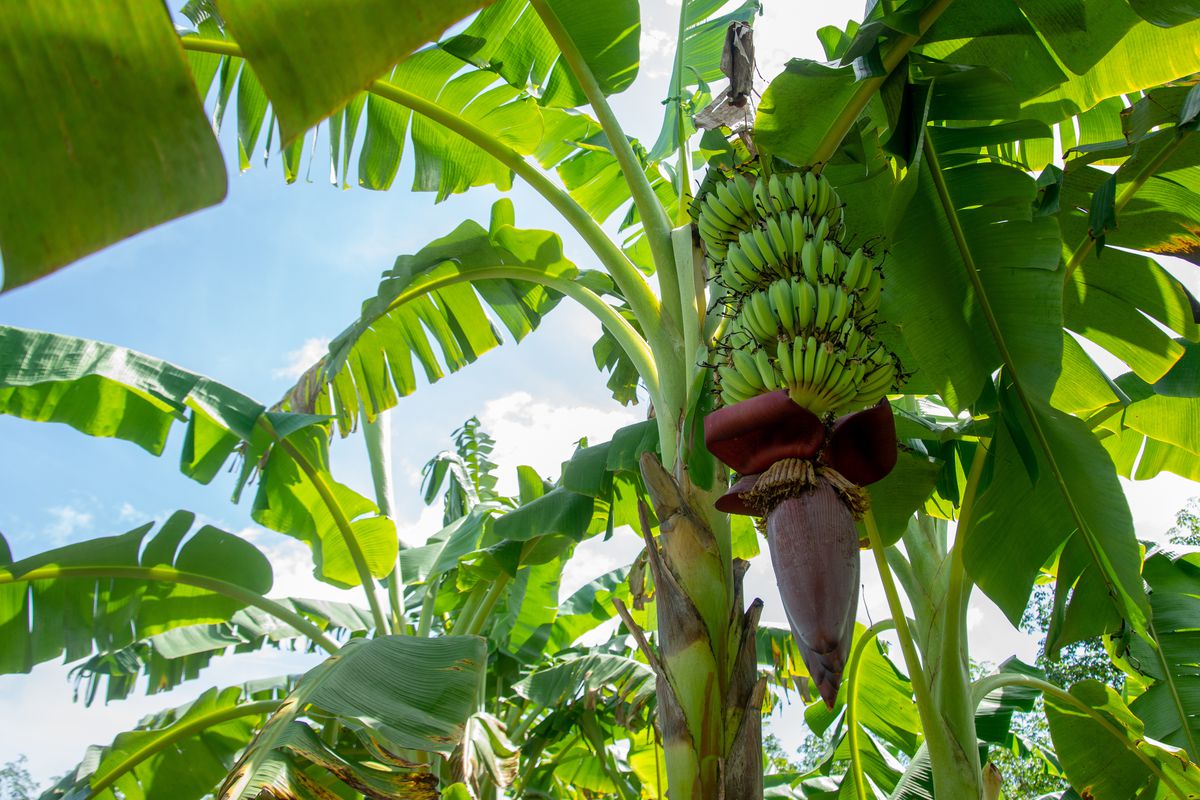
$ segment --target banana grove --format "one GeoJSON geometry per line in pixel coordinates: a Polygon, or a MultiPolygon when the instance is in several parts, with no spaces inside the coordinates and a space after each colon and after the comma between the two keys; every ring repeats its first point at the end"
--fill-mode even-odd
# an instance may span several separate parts
{"type": "Polygon", "coordinates": [[[753,32],[773,23],[758,1],[682,0],[660,132],[651,144],[632,139],[609,103],[638,79],[641,11],[636,0],[402,0],[349,4],[327,0],[192,0],[171,11],[158,0],[11,0],[0,9],[5,69],[0,72],[0,245],[5,293],[39,280],[71,283],[73,261],[225,198],[227,156],[243,168],[264,140],[291,183],[313,159],[327,160],[335,184],[389,192],[405,157],[415,163],[413,189],[449,201],[478,187],[529,187],[554,226],[523,228],[510,198],[428,242],[407,242],[373,295],[285,395],[262,402],[182,366],[115,344],[0,324],[0,413],[130,442],[155,456],[177,447],[180,472],[204,485],[226,470],[256,523],[306,544],[319,579],[360,593],[360,604],[273,597],[271,560],[248,539],[198,522],[192,512],[18,559],[0,537],[0,671],[19,674],[58,657],[76,665],[89,693],[122,699],[142,680],[157,692],[198,677],[215,660],[274,645],[326,652],[329,658],[303,675],[215,688],[90,751],[45,797],[78,798],[769,798],[996,799],[1002,789],[988,752],[1033,747],[1011,728],[1014,713],[1044,706],[1053,743],[1039,757],[1070,786],[1055,798],[1200,798],[1200,697],[1193,640],[1200,588],[1200,553],[1141,544],[1119,478],[1200,477],[1200,304],[1160,255],[1200,264],[1200,3],[1190,0],[869,0],[859,22],[817,30],[824,60],[793,59],[777,74],[757,75],[753,32]],[[602,325],[593,353],[617,404],[649,398],[647,419],[577,450],[552,482],[523,467],[516,496],[497,492],[491,440],[472,419],[425,469],[424,502],[443,501],[444,529],[416,548],[396,535],[391,432],[406,397],[511,338],[520,342],[562,303],[576,303],[602,325]],[[1046,652],[1100,636],[1126,679],[1120,691],[1092,679],[1063,687],[1018,661],[973,674],[966,611],[979,591],[1017,625],[1037,584],[1054,586],[1046,652]],[[794,687],[809,704],[804,719],[830,746],[808,771],[766,774],[762,715],[794,687]],[[582,541],[630,525],[645,542],[639,558],[560,599],[563,571],[582,541]],[[369,498],[332,474],[331,450],[353,435],[365,439],[375,490],[369,498]],[[761,625],[762,603],[743,579],[753,557],[771,559],[789,627],[761,625]],[[880,573],[891,617],[864,626],[857,618],[862,558],[880,573]]]}

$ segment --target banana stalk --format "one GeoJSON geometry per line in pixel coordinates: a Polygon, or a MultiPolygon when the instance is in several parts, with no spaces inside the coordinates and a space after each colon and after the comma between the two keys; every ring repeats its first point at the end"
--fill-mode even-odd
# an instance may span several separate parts
{"type": "Polygon", "coordinates": [[[640,467],[659,523],[660,536],[653,538],[647,507],[640,506],[649,564],[655,581],[659,639],[657,653],[646,645],[645,636],[619,605],[618,609],[657,674],[658,724],[662,734],[671,798],[733,798],[759,800],[763,795],[761,759],[761,709],[766,686],[757,674],[756,639],[761,600],[743,610],[742,579],[748,563],[730,561],[727,529],[719,539],[698,502],[700,490],[685,480],[682,485],[671,476],[652,453],[643,454],[640,467]]]}

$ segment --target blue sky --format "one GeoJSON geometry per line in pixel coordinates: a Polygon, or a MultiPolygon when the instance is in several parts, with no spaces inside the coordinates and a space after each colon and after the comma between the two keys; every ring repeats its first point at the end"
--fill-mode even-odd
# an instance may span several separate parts
{"type": "MultiPolygon", "coordinates": [[[[213,377],[264,402],[273,402],[290,386],[296,365],[308,365],[321,351],[323,341],[349,324],[397,253],[413,252],[469,216],[484,222],[497,192],[482,189],[435,206],[430,195],[409,195],[407,164],[391,192],[342,191],[327,184],[327,164],[318,156],[310,180],[286,187],[277,160],[239,175],[227,133],[224,150],[231,167],[229,196],[224,203],[120,243],[36,284],[0,296],[0,322],[120,343],[213,377]]],[[[432,532],[438,511],[422,509],[415,482],[421,463],[449,444],[449,433],[471,415],[479,415],[499,442],[496,459],[508,471],[525,462],[552,478],[579,436],[602,442],[615,428],[644,418],[644,405],[628,410],[613,403],[589,355],[599,326],[565,302],[524,344],[494,350],[463,371],[402,401],[393,416],[399,526],[409,540],[432,532]]],[[[305,549],[288,539],[253,529],[247,504],[231,505],[227,475],[203,487],[177,472],[178,440],[173,438],[159,460],[124,442],[86,438],[63,426],[39,425],[0,416],[0,528],[18,557],[62,544],[119,532],[179,508],[190,509],[231,531],[245,531],[276,557],[278,594],[335,592],[312,581],[305,549]]],[[[72,703],[64,666],[43,664],[30,676],[0,676],[0,703],[6,718],[27,724],[0,726],[0,764],[25,752],[35,778],[43,781],[73,765],[89,742],[106,742],[150,710],[186,701],[207,687],[304,668],[313,659],[270,653],[225,661],[168,697],[138,697],[104,708],[83,709],[72,703]]],[[[659,0],[644,2],[643,63],[639,82],[614,104],[633,134],[652,141],[660,123],[677,9],[659,0]]],[[[759,35],[760,70],[769,78],[789,55],[820,57],[815,28],[859,15],[862,2],[792,3],[768,0],[759,35]]],[[[1196,488],[1169,478],[1138,487],[1131,499],[1143,536],[1159,534],[1196,488]]],[[[971,613],[982,657],[997,661],[1013,650],[1032,653],[1027,638],[1013,631],[985,601],[971,613]]],[[[593,546],[571,568],[576,584],[628,560],[637,548],[630,536],[593,546]]],[[[370,484],[360,439],[350,438],[333,447],[335,475],[367,494],[370,484]]],[[[540,199],[519,186],[514,192],[520,226],[564,229],[540,199]]],[[[766,558],[759,558],[750,582],[768,595],[766,619],[783,620],[766,558]]],[[[876,619],[887,615],[877,577],[865,571],[865,604],[876,619]]],[[[798,714],[790,713],[773,726],[789,743],[799,739],[798,714]]],[[[569,255],[591,267],[576,239],[565,235],[569,255]]]]}

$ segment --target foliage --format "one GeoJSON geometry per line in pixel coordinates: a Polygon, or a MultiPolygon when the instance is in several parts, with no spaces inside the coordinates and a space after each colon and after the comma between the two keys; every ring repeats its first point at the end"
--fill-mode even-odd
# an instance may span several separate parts
{"type": "Polygon", "coordinates": [[[6,800],[32,800],[36,787],[30,775],[24,765],[27,759],[24,755],[19,755],[16,760],[5,763],[0,769],[0,796],[6,800]]]}
{"type": "Polygon", "coordinates": [[[1175,545],[1200,546],[1200,498],[1192,498],[1186,507],[1177,512],[1175,525],[1168,532],[1169,540],[1175,545]]]}
{"type": "Polygon", "coordinates": [[[530,796],[660,796],[666,779],[674,797],[975,797],[984,791],[979,743],[1047,758],[1080,795],[1106,800],[1196,792],[1195,624],[1199,557],[1182,545],[1141,552],[1118,478],[1148,479],[1164,470],[1199,479],[1200,305],[1152,255],[1197,256],[1200,9],[1194,2],[921,0],[867,4],[862,22],[819,32],[829,63],[795,59],[766,88],[745,129],[697,132],[687,114],[712,98],[726,24],[752,22],[758,5],[684,0],[661,134],[649,149],[628,137],[607,102],[638,76],[640,15],[634,1],[499,0],[439,41],[432,40],[479,3],[366,3],[350,12],[332,0],[188,2],[177,33],[157,3],[129,0],[112,13],[65,0],[20,1],[0,9],[0,33],[15,45],[0,95],[23,123],[3,130],[0,225],[7,291],[119,239],[221,199],[226,183],[214,130],[234,119],[237,163],[278,133],[284,179],[295,180],[311,126],[325,126],[334,183],[347,185],[355,150],[359,185],[388,190],[406,156],[413,162],[414,188],[443,200],[476,187],[528,183],[580,237],[598,271],[569,263],[555,232],[517,228],[510,202],[397,259],[374,295],[285,399],[270,406],[153,356],[69,336],[0,326],[0,412],[129,441],[158,456],[181,421],[180,470],[203,484],[233,465],[235,500],[252,483],[254,520],[306,543],[319,579],[362,592],[365,610],[269,599],[270,568],[249,542],[180,517],[14,562],[0,539],[0,665],[17,672],[63,653],[121,697],[140,671],[168,687],[232,649],[288,641],[329,650],[329,660],[270,698],[236,686],[156,719],[93,754],[59,788],[150,796],[179,736],[209,755],[200,798],[231,768],[219,797],[252,796],[259,787],[313,798],[354,788],[397,796],[489,796],[508,787],[530,796]],[[757,179],[812,165],[838,190],[861,230],[886,239],[881,341],[903,361],[907,382],[891,401],[903,450],[897,470],[876,486],[861,529],[883,578],[892,618],[858,631],[836,707],[810,706],[807,721],[831,746],[817,763],[762,777],[761,712],[766,683],[807,682],[787,637],[758,624],[759,605],[745,602],[741,557],[757,552],[710,504],[731,477],[703,446],[703,418],[713,403],[708,365],[730,310],[715,300],[690,223],[711,188],[736,171],[757,179]],[[331,475],[331,435],[364,430],[383,476],[388,450],[378,418],[418,387],[414,358],[430,383],[469,364],[509,334],[520,341],[563,299],[579,303],[604,326],[592,355],[619,401],[648,396],[653,418],[573,454],[555,482],[522,468],[516,498],[497,494],[489,440],[470,422],[426,469],[425,502],[442,501],[446,526],[421,546],[399,549],[386,479],[371,501],[331,475]],[[1050,676],[1016,661],[971,680],[966,605],[976,586],[1018,623],[1034,595],[1036,624],[1045,628],[1050,676]],[[580,542],[631,523],[645,536],[644,557],[561,600],[562,572],[580,542]],[[1054,755],[1011,722],[1044,700],[1054,755]],[[427,671],[418,694],[365,676],[417,672],[418,653],[448,669],[427,671]],[[1084,673],[1100,668],[1099,635],[1124,674],[1121,694],[1084,673]],[[1103,348],[1129,369],[1112,379],[1087,354],[1103,348]],[[610,640],[588,648],[578,638],[621,615],[610,640]],[[894,625],[898,651],[876,638],[894,625]]]}

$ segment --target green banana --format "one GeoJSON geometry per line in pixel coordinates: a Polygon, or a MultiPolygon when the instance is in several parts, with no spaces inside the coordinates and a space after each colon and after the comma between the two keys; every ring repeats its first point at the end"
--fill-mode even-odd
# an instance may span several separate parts
{"type": "Polygon", "coordinates": [[[707,216],[715,229],[719,229],[723,233],[730,233],[737,230],[742,222],[733,212],[728,209],[715,192],[709,192],[700,211],[701,216],[707,216]]]}
{"type": "Polygon", "coordinates": [[[881,300],[882,282],[882,278],[879,271],[872,269],[866,286],[860,300],[861,318],[865,318],[875,313],[878,309],[881,300]]]}
{"type": "Polygon", "coordinates": [[[739,202],[739,206],[744,212],[747,218],[753,218],[755,215],[755,206],[752,186],[747,178],[741,172],[734,175],[732,183],[732,191],[739,202]]]}
{"type": "Polygon", "coordinates": [[[828,374],[832,352],[832,347],[827,343],[819,343],[817,347],[817,353],[815,358],[813,375],[812,376],[812,383],[815,389],[823,384],[828,374]]]}
{"type": "Polygon", "coordinates": [[[762,393],[767,388],[762,382],[762,378],[759,372],[753,356],[741,349],[734,349],[732,352],[733,366],[743,381],[754,389],[755,394],[762,393]]]}
{"type": "Polygon", "coordinates": [[[834,287],[828,284],[821,284],[816,287],[816,312],[814,321],[817,328],[823,329],[827,328],[833,311],[833,299],[832,292],[835,291],[834,287]]]}
{"type": "Polygon", "coordinates": [[[750,232],[759,251],[763,256],[769,270],[779,263],[780,259],[765,229],[761,226],[754,226],[750,232]]]}
{"type": "Polygon", "coordinates": [[[756,275],[766,270],[769,265],[765,256],[759,249],[752,232],[747,231],[739,234],[738,241],[738,245],[753,267],[756,272],[756,275]]]}
{"type": "Polygon", "coordinates": [[[804,202],[803,207],[805,215],[811,217],[818,216],[815,212],[819,192],[819,188],[816,175],[810,170],[804,177],[804,202]]]}
{"type": "Polygon", "coordinates": [[[800,211],[793,211],[787,221],[787,226],[790,231],[791,239],[790,251],[791,255],[791,262],[794,270],[798,271],[800,267],[802,250],[807,240],[806,224],[807,220],[800,211]]]}
{"type": "Polygon", "coordinates": [[[790,282],[786,278],[773,282],[768,290],[769,298],[776,318],[784,330],[790,333],[795,334],[795,320],[794,315],[795,309],[790,282]]]}
{"type": "Polygon", "coordinates": [[[767,178],[760,177],[755,183],[753,189],[754,202],[753,206],[756,210],[759,216],[764,218],[774,212],[774,208],[770,196],[768,185],[769,182],[767,178]]]}
{"type": "Polygon", "coordinates": [[[832,290],[832,301],[833,305],[828,326],[829,330],[840,330],[847,319],[851,308],[850,297],[838,286],[835,285],[830,287],[832,290]]]}
{"type": "Polygon", "coordinates": [[[746,382],[736,368],[726,365],[720,365],[718,369],[719,382],[723,391],[728,389],[740,395],[745,399],[760,393],[758,389],[746,382]]]}
{"type": "Polygon", "coordinates": [[[858,248],[848,261],[842,281],[846,287],[853,291],[863,288],[869,278],[870,264],[865,252],[862,248],[858,248]]]}
{"type": "Polygon", "coordinates": [[[792,278],[792,293],[795,300],[795,318],[797,335],[806,330],[813,324],[815,317],[815,305],[816,301],[814,287],[808,282],[792,278]]]}
{"type": "Polygon", "coordinates": [[[718,182],[715,187],[716,197],[728,212],[736,217],[739,226],[743,227],[754,219],[753,207],[747,207],[742,203],[740,198],[734,191],[730,182],[718,182]]]}
{"type": "Polygon", "coordinates": [[[828,218],[822,217],[816,225],[813,237],[815,246],[819,248],[823,246],[829,235],[830,226],[828,218]]]}
{"type": "Polygon", "coordinates": [[[766,221],[766,235],[770,242],[777,258],[777,263],[782,266],[791,263],[791,247],[778,218],[770,216],[766,221]]]}
{"type": "Polygon", "coordinates": [[[755,351],[754,356],[755,364],[762,379],[764,385],[770,390],[776,388],[779,382],[776,375],[775,368],[766,350],[761,348],[755,351]]]}
{"type": "Polygon", "coordinates": [[[776,362],[782,375],[782,382],[786,385],[790,386],[796,383],[795,374],[795,370],[792,355],[793,350],[791,341],[780,341],[776,348],[776,362]]]}
{"type": "Polygon", "coordinates": [[[806,340],[804,346],[802,381],[807,384],[811,385],[815,384],[814,376],[815,372],[815,363],[819,344],[813,335],[809,335],[806,340]]]}
{"type": "Polygon", "coordinates": [[[800,264],[802,273],[806,281],[811,284],[816,285],[819,279],[817,246],[814,239],[808,239],[802,247],[800,257],[800,264]]]}
{"type": "Polygon", "coordinates": [[[840,271],[838,268],[838,261],[841,254],[834,242],[826,241],[823,245],[821,255],[821,266],[820,271],[821,277],[828,281],[832,281],[837,280],[840,276],[840,271]]]}

